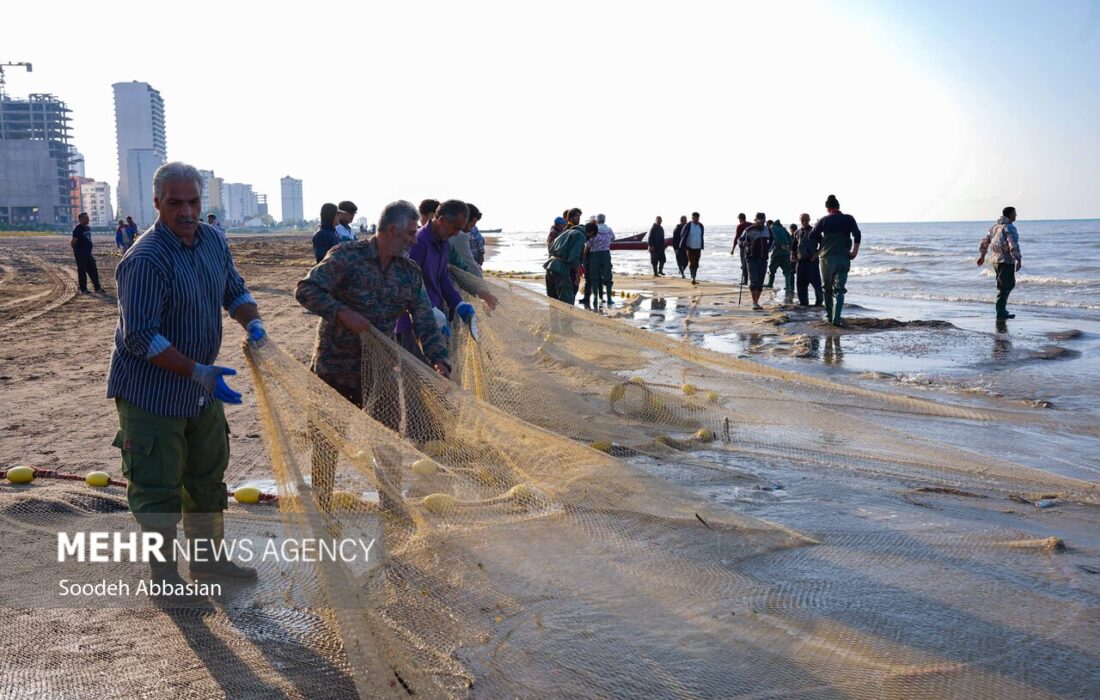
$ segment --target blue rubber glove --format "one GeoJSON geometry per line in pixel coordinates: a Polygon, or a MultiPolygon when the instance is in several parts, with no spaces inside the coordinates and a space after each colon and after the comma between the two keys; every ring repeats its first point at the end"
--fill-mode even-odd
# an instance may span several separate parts
{"type": "Polygon", "coordinates": [[[475,309],[469,302],[462,302],[457,306],[455,310],[458,316],[468,324],[475,314],[475,309]]]}
{"type": "Polygon", "coordinates": [[[230,368],[196,363],[191,374],[191,379],[202,386],[217,399],[225,403],[234,404],[241,404],[241,394],[233,390],[225,382],[222,376],[229,376],[236,375],[236,371],[230,368]]]}
{"type": "Polygon", "coordinates": [[[246,329],[249,335],[249,342],[256,343],[265,339],[266,339],[267,335],[261,319],[254,319],[247,324],[246,329]]]}

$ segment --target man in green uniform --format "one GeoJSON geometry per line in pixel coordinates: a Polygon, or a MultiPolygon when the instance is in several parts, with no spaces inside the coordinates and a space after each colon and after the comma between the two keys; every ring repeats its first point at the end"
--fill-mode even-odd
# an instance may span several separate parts
{"type": "Polygon", "coordinates": [[[861,233],[853,216],[840,212],[839,200],[830,193],[825,204],[828,213],[817,222],[811,233],[815,237],[819,235],[823,238],[819,252],[827,321],[835,326],[843,327],[842,312],[846,288],[846,283],[851,261],[857,257],[861,239],[861,233]]]}
{"type": "Polygon", "coordinates": [[[777,219],[773,223],[771,227],[773,242],[769,267],[769,278],[764,288],[773,288],[775,276],[777,269],[781,269],[784,277],[786,293],[793,291],[792,265],[790,261],[792,236],[777,219]]]}
{"type": "MultiPolygon", "coordinates": [[[[568,212],[569,228],[555,239],[549,249],[550,259],[543,265],[547,272],[547,291],[552,292],[551,297],[571,305],[575,304],[577,289],[573,281],[575,272],[579,267],[587,238],[586,229],[580,225],[581,209],[575,208],[568,212]]],[[[596,222],[589,222],[593,237],[598,230],[596,222]]]]}

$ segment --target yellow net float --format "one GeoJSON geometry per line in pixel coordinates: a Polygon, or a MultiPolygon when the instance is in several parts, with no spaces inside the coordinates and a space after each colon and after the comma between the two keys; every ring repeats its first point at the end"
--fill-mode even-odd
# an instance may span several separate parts
{"type": "Polygon", "coordinates": [[[6,477],[9,482],[15,484],[24,484],[32,482],[35,477],[35,472],[33,468],[28,466],[20,465],[11,468],[7,470],[6,477]]]}

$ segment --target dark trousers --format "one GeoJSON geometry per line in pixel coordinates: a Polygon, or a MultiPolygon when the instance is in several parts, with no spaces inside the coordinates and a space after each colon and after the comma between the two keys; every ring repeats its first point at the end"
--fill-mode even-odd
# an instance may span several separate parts
{"type": "Polygon", "coordinates": [[[666,262],[666,258],[664,246],[650,246],[649,248],[651,264],[655,274],[659,273],[663,274],[663,269],[666,262]]]}
{"type": "Polygon", "coordinates": [[[822,305],[822,284],[820,270],[817,261],[805,259],[799,259],[797,263],[796,280],[797,292],[800,304],[804,306],[808,305],[808,287],[812,284],[815,294],[815,305],[822,305]]]}
{"type": "Polygon", "coordinates": [[[762,291],[767,270],[768,262],[768,258],[755,258],[749,257],[747,260],[748,265],[749,287],[750,291],[762,291]]]}
{"type": "Polygon", "coordinates": [[[78,284],[80,291],[84,292],[88,291],[87,286],[87,278],[90,276],[94,289],[98,291],[102,289],[99,278],[97,266],[94,256],[90,253],[85,254],[77,253],[75,255],[77,265],[78,279],[78,284]]]}
{"type": "Polygon", "coordinates": [[[688,260],[686,251],[681,248],[675,248],[675,257],[679,272],[683,276],[684,272],[688,265],[688,260]]]}
{"type": "Polygon", "coordinates": [[[694,281],[699,267],[702,249],[688,248],[686,250],[687,259],[691,277],[694,281]]]}
{"type": "Polygon", "coordinates": [[[571,275],[553,272],[548,270],[546,274],[546,283],[548,296],[570,305],[575,304],[577,289],[571,275]]]}
{"type": "Polygon", "coordinates": [[[585,281],[583,303],[589,305],[591,296],[594,289],[597,299],[603,299],[605,289],[609,301],[612,284],[612,267],[610,251],[591,251],[588,256],[586,264],[585,281]]]}
{"type": "Polygon", "coordinates": [[[1007,315],[1007,302],[1009,295],[1015,286],[1015,263],[1000,263],[995,266],[997,289],[996,311],[998,316],[1003,316],[1007,315]]]}

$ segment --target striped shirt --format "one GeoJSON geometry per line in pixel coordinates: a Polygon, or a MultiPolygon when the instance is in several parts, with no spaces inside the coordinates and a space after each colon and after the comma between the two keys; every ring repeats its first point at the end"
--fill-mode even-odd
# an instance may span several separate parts
{"type": "Polygon", "coordinates": [[[169,417],[196,417],[215,399],[202,387],[188,378],[158,367],[149,361],[150,348],[166,339],[181,353],[198,363],[211,364],[216,360],[222,341],[222,308],[232,315],[242,303],[255,303],[237,270],[225,239],[211,226],[200,222],[192,247],[188,247],[159,220],[137,240],[116,267],[119,316],[108,377],[107,398],[120,397],[151,413],[169,417]]]}

